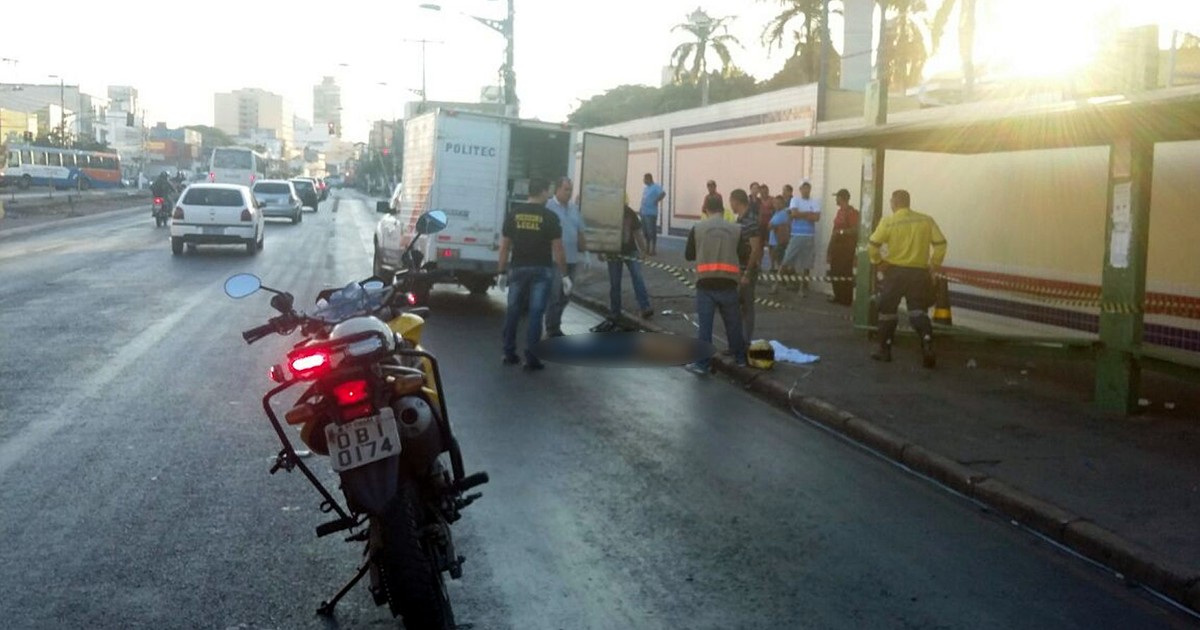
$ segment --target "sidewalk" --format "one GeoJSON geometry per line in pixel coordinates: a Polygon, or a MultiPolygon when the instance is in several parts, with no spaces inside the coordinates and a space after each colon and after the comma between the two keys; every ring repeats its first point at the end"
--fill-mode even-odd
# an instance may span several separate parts
{"type": "MultiPolygon", "coordinates": [[[[946,337],[937,339],[938,369],[923,370],[914,337],[899,336],[893,364],[880,364],[868,358],[876,343],[852,328],[851,309],[828,303],[818,287],[806,299],[790,292],[768,295],[769,283],[760,283],[757,296],[779,302],[783,308],[758,307],[755,338],[772,340],[821,357],[817,364],[801,366],[777,362],[771,371],[736,368],[726,356],[717,358],[718,370],[764,395],[895,459],[1124,574],[1200,611],[1200,442],[1200,384],[1146,371],[1143,375],[1143,396],[1153,402],[1142,414],[1128,418],[1096,412],[1091,405],[1093,360],[1089,351],[1041,351],[946,337]]],[[[693,291],[668,270],[643,265],[643,272],[656,314],[646,325],[652,330],[695,336],[693,291]]],[[[607,313],[609,277],[602,262],[578,278],[574,298],[585,306],[607,313]]],[[[652,264],[689,268],[682,258],[683,240],[660,238],[658,255],[649,259],[652,264]]],[[[622,282],[625,315],[637,322],[636,304],[626,269],[622,282]]],[[[954,312],[955,323],[969,319],[969,313],[954,312]]]]}

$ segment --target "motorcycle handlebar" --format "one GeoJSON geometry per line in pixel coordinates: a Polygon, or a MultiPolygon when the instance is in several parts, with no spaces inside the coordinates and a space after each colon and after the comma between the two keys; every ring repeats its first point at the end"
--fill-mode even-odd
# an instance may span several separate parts
{"type": "Polygon", "coordinates": [[[243,332],[242,335],[245,341],[249,344],[251,344],[258,340],[275,332],[276,329],[274,323],[268,323],[243,332]]]}

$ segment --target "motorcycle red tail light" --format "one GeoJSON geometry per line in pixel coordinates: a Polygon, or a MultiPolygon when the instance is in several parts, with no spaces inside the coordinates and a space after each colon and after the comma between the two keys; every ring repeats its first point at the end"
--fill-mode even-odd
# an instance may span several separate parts
{"type": "Polygon", "coordinates": [[[368,400],[369,396],[369,389],[367,380],[354,380],[344,382],[334,386],[332,392],[336,400],[338,405],[343,407],[357,404],[368,400]]]}
{"type": "Polygon", "coordinates": [[[251,212],[248,208],[244,208],[241,213],[240,217],[241,221],[252,221],[253,219],[251,212]]]}
{"type": "Polygon", "coordinates": [[[177,206],[174,211],[172,217],[175,220],[184,220],[184,212],[182,207],[177,206]]]}
{"type": "Polygon", "coordinates": [[[417,299],[414,293],[408,292],[405,296],[406,301],[410,305],[417,305],[417,299]]]}
{"type": "Polygon", "coordinates": [[[155,197],[154,199],[154,203],[157,204],[162,204],[163,200],[163,198],[161,197],[155,197]]]}
{"type": "Polygon", "coordinates": [[[292,372],[299,378],[304,378],[312,376],[329,368],[331,360],[328,352],[324,350],[315,350],[311,351],[301,351],[289,357],[289,365],[292,372]]]}

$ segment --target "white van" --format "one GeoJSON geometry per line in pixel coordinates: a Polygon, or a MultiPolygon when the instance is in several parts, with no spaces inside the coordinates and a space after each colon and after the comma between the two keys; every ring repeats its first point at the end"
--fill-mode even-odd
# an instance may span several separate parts
{"type": "Polygon", "coordinates": [[[260,154],[248,148],[238,147],[224,147],[214,149],[209,163],[209,183],[231,184],[252,187],[257,180],[266,178],[267,159],[265,155],[260,154]]]}

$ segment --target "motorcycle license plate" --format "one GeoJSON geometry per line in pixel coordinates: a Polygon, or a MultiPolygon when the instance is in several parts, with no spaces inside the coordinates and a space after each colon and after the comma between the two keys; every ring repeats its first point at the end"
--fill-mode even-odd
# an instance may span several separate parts
{"type": "Polygon", "coordinates": [[[202,229],[202,233],[208,235],[223,235],[225,232],[225,227],[219,227],[203,226],[202,229]]]}
{"type": "Polygon", "coordinates": [[[401,453],[401,445],[394,414],[390,408],[386,408],[378,415],[364,418],[342,425],[331,424],[326,426],[326,436],[332,467],[335,472],[341,472],[368,464],[401,453]]]}

